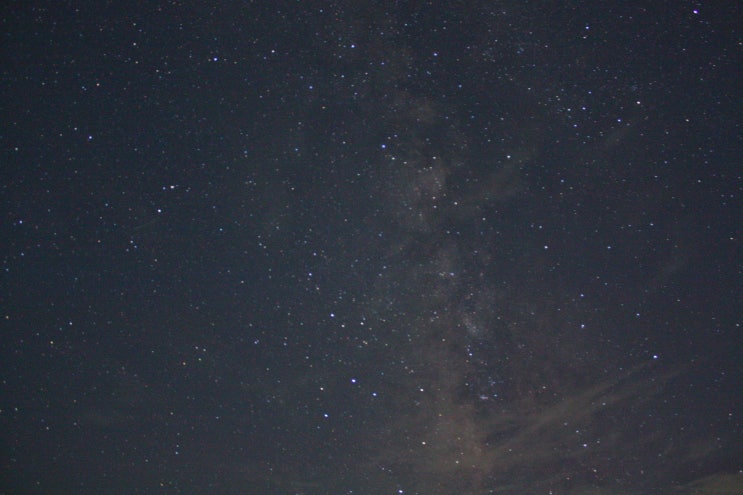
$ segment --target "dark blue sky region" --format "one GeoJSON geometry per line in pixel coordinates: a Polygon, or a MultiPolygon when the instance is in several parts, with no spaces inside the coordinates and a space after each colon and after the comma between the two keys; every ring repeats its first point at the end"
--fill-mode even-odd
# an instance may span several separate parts
{"type": "Polygon", "coordinates": [[[11,4],[3,6],[2,79],[2,194],[0,306],[0,493],[45,494],[403,495],[743,493],[741,258],[741,6],[690,2],[283,2],[11,4]]]}

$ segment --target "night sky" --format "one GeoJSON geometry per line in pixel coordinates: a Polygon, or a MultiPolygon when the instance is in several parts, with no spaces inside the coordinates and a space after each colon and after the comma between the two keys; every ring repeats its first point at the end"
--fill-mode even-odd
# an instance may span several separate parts
{"type": "Polygon", "coordinates": [[[617,494],[743,494],[743,201],[743,8],[739,2],[654,1],[279,1],[247,2],[3,2],[1,83],[0,474],[0,494],[432,495],[617,494]]]}

